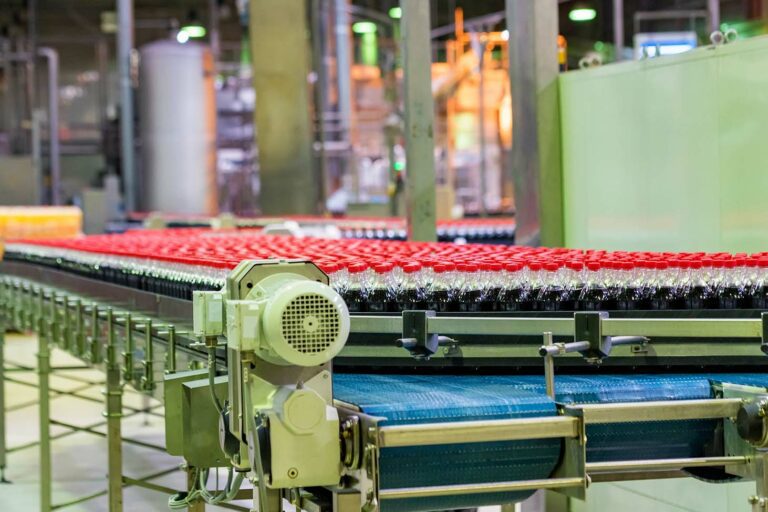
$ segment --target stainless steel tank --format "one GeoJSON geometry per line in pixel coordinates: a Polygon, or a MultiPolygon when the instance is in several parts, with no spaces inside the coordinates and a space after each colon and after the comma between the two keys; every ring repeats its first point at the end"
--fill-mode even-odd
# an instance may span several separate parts
{"type": "Polygon", "coordinates": [[[139,203],[144,210],[193,215],[215,215],[217,210],[216,157],[216,114],[213,58],[208,46],[190,42],[182,44],[172,40],[164,40],[147,44],[140,49],[139,77],[140,127],[142,170],[142,196],[139,203]]]}

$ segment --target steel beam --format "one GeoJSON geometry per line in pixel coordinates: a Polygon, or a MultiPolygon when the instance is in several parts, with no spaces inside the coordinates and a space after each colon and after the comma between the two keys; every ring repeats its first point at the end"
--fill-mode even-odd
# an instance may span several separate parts
{"type": "Polygon", "coordinates": [[[507,25],[509,33],[509,70],[513,102],[513,142],[510,174],[514,185],[517,232],[519,244],[542,244],[550,246],[562,246],[564,239],[560,131],[560,114],[558,94],[558,78],[559,70],[556,41],[558,34],[558,0],[506,0],[507,25]]]}
{"type": "Polygon", "coordinates": [[[307,79],[310,63],[306,3],[280,0],[250,0],[250,27],[253,70],[253,81],[257,96],[255,119],[259,156],[261,187],[260,199],[262,212],[267,215],[294,214],[314,214],[320,211],[321,185],[320,178],[313,165],[312,150],[313,139],[310,120],[310,102],[307,79]]]}
{"type": "Polygon", "coordinates": [[[436,183],[434,153],[434,106],[431,85],[431,74],[430,3],[422,0],[401,0],[402,16],[402,50],[404,81],[403,90],[405,113],[406,164],[407,174],[406,179],[407,227],[409,240],[422,241],[436,241],[436,183]]]}

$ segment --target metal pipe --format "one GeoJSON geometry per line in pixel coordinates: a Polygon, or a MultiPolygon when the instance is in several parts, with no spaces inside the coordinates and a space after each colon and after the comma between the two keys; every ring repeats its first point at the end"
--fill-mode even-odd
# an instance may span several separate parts
{"type": "Polygon", "coordinates": [[[57,51],[49,47],[39,47],[36,53],[47,60],[48,74],[48,127],[50,174],[50,203],[56,205],[61,205],[61,161],[59,131],[59,98],[58,94],[59,84],[59,60],[57,51]]]}
{"type": "Polygon", "coordinates": [[[381,427],[378,432],[379,448],[466,443],[474,443],[555,438],[575,438],[579,435],[578,418],[569,416],[548,417],[459,422],[451,423],[422,424],[381,427]]]}
{"type": "Polygon", "coordinates": [[[5,319],[5,304],[0,301],[0,483],[6,483],[5,472],[7,465],[6,425],[5,388],[5,357],[4,353],[6,324],[5,319]]]}
{"type": "MultiPolygon", "coordinates": [[[[31,55],[36,55],[37,37],[37,12],[38,0],[29,0],[27,10],[28,23],[27,27],[28,33],[28,46],[25,50],[31,55]]],[[[26,63],[27,74],[26,87],[28,106],[30,119],[33,114],[34,109],[36,108],[36,81],[35,64],[34,60],[30,59],[26,63]]]]}
{"type": "Polygon", "coordinates": [[[623,60],[623,52],[625,36],[624,29],[624,0],[613,0],[613,18],[614,40],[614,50],[615,60],[619,61],[623,60]]]}
{"type": "Polygon", "coordinates": [[[610,337],[611,346],[628,345],[649,343],[649,338],[641,336],[619,336],[615,337],[610,337]]]}
{"type": "MultiPolygon", "coordinates": [[[[546,390],[547,395],[554,400],[555,399],[554,364],[554,356],[551,354],[546,354],[544,361],[544,367],[546,390]]],[[[544,332],[544,340],[543,347],[549,347],[553,346],[553,336],[552,332],[544,332]]]]}
{"type": "Polygon", "coordinates": [[[668,421],[702,419],[717,419],[735,417],[743,403],[740,399],[699,399],[695,400],[637,402],[609,404],[590,404],[566,407],[569,409],[578,410],[583,418],[587,425],[650,421],[668,421]],[[669,407],[673,403],[675,407],[669,407]]]}
{"type": "Polygon", "coordinates": [[[214,66],[217,67],[220,57],[220,41],[219,18],[219,13],[218,0],[209,0],[209,41],[214,62],[214,66]]]}
{"type": "Polygon", "coordinates": [[[120,122],[121,150],[121,167],[125,196],[125,211],[133,211],[137,208],[136,199],[136,183],[134,145],[134,116],[133,93],[131,75],[131,54],[134,46],[133,7],[133,0],[118,0],[117,58],[119,74],[121,107],[120,122]]]}
{"type": "Polygon", "coordinates": [[[708,0],[707,5],[708,16],[710,33],[720,30],[720,0],[708,0]]]}
{"type": "Polygon", "coordinates": [[[315,170],[319,175],[319,186],[317,192],[317,200],[323,212],[326,204],[327,170],[326,159],[326,144],[325,115],[327,110],[326,103],[327,95],[326,90],[327,80],[325,60],[326,50],[326,29],[327,17],[321,0],[313,0],[310,7],[311,11],[312,53],[313,67],[316,73],[316,79],[313,90],[314,94],[314,106],[317,150],[315,156],[317,166],[315,170]]]}
{"type": "Polygon", "coordinates": [[[31,124],[31,145],[30,150],[33,171],[35,174],[35,180],[37,183],[37,191],[36,203],[41,205],[45,204],[45,196],[44,192],[45,186],[45,181],[43,177],[42,159],[41,128],[43,117],[43,112],[37,108],[32,111],[31,124]]]}
{"type": "Polygon", "coordinates": [[[487,188],[487,146],[485,124],[486,118],[485,103],[486,105],[485,92],[485,76],[484,72],[486,57],[486,45],[483,36],[472,34],[476,37],[480,39],[477,44],[479,48],[479,62],[478,67],[479,75],[478,118],[479,128],[478,132],[479,136],[480,162],[480,199],[479,204],[481,216],[485,217],[487,214],[486,202],[487,188]]]}
{"type": "MultiPolygon", "coordinates": [[[[96,54],[99,77],[98,87],[99,109],[99,120],[102,136],[102,145],[107,143],[103,139],[107,124],[107,114],[109,90],[108,71],[109,55],[109,51],[106,39],[99,38],[96,48],[96,54]]],[[[114,172],[113,168],[108,172],[114,172]]]]}
{"type": "Polygon", "coordinates": [[[10,54],[12,49],[9,37],[2,40],[2,48],[0,51],[0,62],[2,62],[4,81],[3,85],[4,113],[3,129],[5,129],[7,133],[11,133],[11,128],[14,124],[12,120],[13,99],[11,94],[13,81],[13,64],[10,59],[2,58],[6,55],[10,54]]]}
{"type": "MultiPolygon", "coordinates": [[[[352,120],[351,91],[351,53],[350,44],[351,36],[348,10],[349,0],[334,0],[334,20],[336,64],[337,107],[339,115],[340,128],[339,141],[349,141],[352,120]]],[[[352,168],[347,161],[347,169],[352,168]]]]}
{"type": "Polygon", "coordinates": [[[406,184],[407,196],[407,219],[408,239],[418,241],[436,241],[436,184],[434,154],[434,109],[431,85],[431,73],[430,4],[421,0],[401,0],[402,16],[402,40],[403,58],[406,154],[407,180],[406,184]]]}
{"type": "Polygon", "coordinates": [[[744,464],[748,463],[748,457],[742,456],[724,456],[720,457],[688,458],[671,459],[644,460],[613,462],[586,463],[586,472],[612,473],[626,471],[642,471],[669,470],[697,467],[714,467],[733,464],[744,464]]]}
{"type": "Polygon", "coordinates": [[[549,345],[543,345],[539,350],[539,355],[543,357],[563,355],[567,353],[582,352],[590,349],[591,345],[588,341],[577,341],[579,342],[564,343],[560,343],[549,345]]]}
{"type": "Polygon", "coordinates": [[[584,486],[585,482],[583,478],[574,477],[572,478],[556,478],[536,480],[528,480],[509,482],[493,482],[474,484],[467,484],[425,487],[386,489],[380,489],[378,495],[380,499],[396,499],[419,498],[500,492],[507,492],[574,487],[584,486]]]}

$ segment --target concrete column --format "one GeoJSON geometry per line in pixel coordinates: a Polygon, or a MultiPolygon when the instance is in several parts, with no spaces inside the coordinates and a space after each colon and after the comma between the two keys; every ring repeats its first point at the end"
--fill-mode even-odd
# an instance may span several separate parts
{"type": "Polygon", "coordinates": [[[506,0],[506,7],[509,42],[510,75],[514,120],[511,173],[515,188],[515,206],[517,214],[517,240],[522,244],[562,245],[564,240],[563,223],[559,101],[558,96],[558,70],[557,47],[558,25],[558,0],[506,0]]]}
{"type": "Polygon", "coordinates": [[[308,35],[306,3],[298,1],[272,0],[250,0],[250,28],[254,85],[256,93],[256,109],[255,120],[261,183],[260,199],[262,212],[268,215],[293,214],[314,214],[320,211],[321,186],[319,175],[313,167],[308,77],[311,56],[308,35]]]}
{"type": "Polygon", "coordinates": [[[436,241],[436,192],[434,152],[434,105],[431,87],[431,69],[430,4],[423,0],[401,0],[402,16],[402,53],[403,57],[406,153],[406,192],[408,239],[420,241],[436,241]]]}

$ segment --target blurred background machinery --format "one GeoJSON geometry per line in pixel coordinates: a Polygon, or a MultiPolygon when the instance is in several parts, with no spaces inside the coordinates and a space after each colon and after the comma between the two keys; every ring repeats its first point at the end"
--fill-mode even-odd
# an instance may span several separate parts
{"type": "MultiPolygon", "coordinates": [[[[192,0],[161,6],[139,2],[83,2],[76,0],[10,1],[0,16],[0,138],[2,203],[75,204],[85,207],[87,231],[100,231],[106,220],[116,220],[131,212],[157,210],[172,213],[298,214],[346,213],[358,216],[405,216],[408,99],[402,78],[409,42],[398,2],[331,0],[275,6],[266,1],[192,0]],[[181,73],[155,71],[164,51],[190,55],[170,62],[181,73]],[[158,168],[184,186],[162,199],[158,168]],[[168,163],[163,150],[184,156],[168,163]]],[[[508,9],[520,23],[508,22],[503,0],[431,2],[428,25],[434,113],[434,177],[439,218],[517,213],[523,238],[536,237],[537,225],[528,230],[529,219],[540,220],[555,239],[563,239],[560,206],[540,207],[540,202],[562,203],[562,197],[539,199],[547,190],[513,147],[531,155],[534,140],[555,144],[554,133],[538,133],[533,120],[544,113],[529,107],[533,83],[552,80],[558,72],[590,65],[680,53],[709,43],[709,34],[718,29],[732,41],[766,33],[766,5],[760,0],[646,2],[641,0],[562,1],[530,9],[512,4],[508,9]],[[547,77],[531,75],[535,62],[557,50],[559,66],[547,77]]],[[[543,159],[543,183],[558,186],[560,172],[543,159]]]]}

